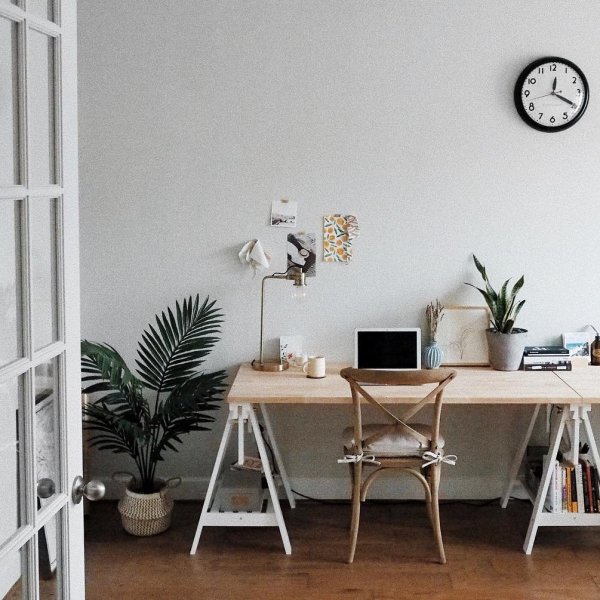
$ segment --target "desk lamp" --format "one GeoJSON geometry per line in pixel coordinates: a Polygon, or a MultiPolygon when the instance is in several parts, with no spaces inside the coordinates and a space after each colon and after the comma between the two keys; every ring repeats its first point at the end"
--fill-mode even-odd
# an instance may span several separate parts
{"type": "Polygon", "coordinates": [[[292,280],[294,286],[301,289],[306,286],[305,273],[298,267],[291,267],[282,273],[275,273],[264,277],[262,281],[261,302],[260,342],[260,352],[259,359],[251,361],[253,369],[260,371],[280,372],[289,368],[289,362],[283,361],[281,357],[277,360],[263,361],[263,354],[264,316],[265,287],[265,283],[268,279],[287,280],[292,280]]]}

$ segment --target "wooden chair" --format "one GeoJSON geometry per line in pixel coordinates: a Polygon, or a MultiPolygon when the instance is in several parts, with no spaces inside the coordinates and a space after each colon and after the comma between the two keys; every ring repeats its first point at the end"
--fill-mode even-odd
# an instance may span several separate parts
{"type": "Polygon", "coordinates": [[[399,469],[416,477],[424,487],[428,513],[442,565],[446,562],[440,524],[438,496],[441,462],[454,464],[456,457],[443,455],[444,440],[440,433],[440,422],[444,388],[456,377],[456,371],[448,369],[409,371],[384,371],[363,369],[345,368],[339,374],[350,383],[353,402],[354,425],[345,429],[343,434],[345,458],[339,461],[349,463],[352,482],[352,511],[350,549],[348,563],[353,563],[356,547],[360,515],[360,504],[365,501],[368,489],[377,476],[388,469],[399,469]],[[437,383],[417,404],[412,405],[399,416],[395,415],[364,389],[363,384],[390,386],[418,386],[437,383]],[[383,412],[389,423],[363,425],[362,418],[363,399],[383,412]],[[407,422],[425,406],[434,402],[434,412],[431,425],[407,422]],[[363,481],[363,465],[376,468],[363,481]]]}

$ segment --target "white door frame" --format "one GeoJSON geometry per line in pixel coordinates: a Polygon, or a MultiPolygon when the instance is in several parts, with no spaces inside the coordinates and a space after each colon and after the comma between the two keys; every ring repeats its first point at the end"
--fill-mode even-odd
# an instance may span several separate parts
{"type": "Polygon", "coordinates": [[[13,185],[0,185],[0,202],[21,201],[21,315],[22,357],[7,365],[0,365],[0,383],[21,378],[23,385],[23,410],[18,411],[23,424],[19,447],[21,458],[22,524],[0,548],[0,565],[20,548],[27,549],[21,569],[27,583],[24,593],[29,600],[38,600],[38,532],[51,521],[58,524],[60,579],[57,585],[61,599],[83,600],[85,596],[83,531],[83,507],[71,501],[71,487],[76,476],[82,474],[80,354],[78,166],[77,121],[77,0],[54,0],[52,21],[28,11],[27,0],[18,0],[16,4],[0,3],[0,16],[16,24],[18,31],[17,45],[18,143],[19,180],[13,185]],[[56,239],[56,314],[58,338],[38,351],[34,346],[32,295],[32,256],[30,242],[30,206],[38,198],[56,198],[56,226],[53,234],[56,239]],[[33,54],[29,53],[30,34],[33,30],[54,39],[53,67],[54,93],[53,119],[54,123],[54,179],[48,184],[33,186],[30,181],[31,159],[29,151],[32,134],[28,97],[29,73],[33,54]],[[35,391],[34,386],[35,367],[54,358],[59,365],[60,379],[55,393],[57,404],[55,427],[59,427],[59,487],[47,505],[38,511],[36,491],[35,391]]]}

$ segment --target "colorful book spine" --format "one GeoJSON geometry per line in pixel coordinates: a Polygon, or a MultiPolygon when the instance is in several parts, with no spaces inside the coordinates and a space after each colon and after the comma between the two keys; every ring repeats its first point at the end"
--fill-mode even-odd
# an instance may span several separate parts
{"type": "Polygon", "coordinates": [[[567,467],[561,467],[561,480],[562,502],[562,512],[564,513],[568,512],[568,504],[567,481],[567,467]]]}
{"type": "Polygon", "coordinates": [[[592,512],[598,513],[598,474],[596,466],[591,466],[592,491],[592,512]]]}
{"type": "Polygon", "coordinates": [[[581,459],[580,462],[582,469],[583,494],[584,502],[584,513],[590,513],[592,505],[591,496],[591,491],[589,467],[589,462],[585,460],[581,459]]]}
{"type": "Polygon", "coordinates": [[[562,513],[562,478],[561,467],[559,461],[555,459],[554,466],[552,476],[551,487],[552,485],[553,499],[551,505],[551,512],[556,513],[562,513]]]}
{"type": "Polygon", "coordinates": [[[559,355],[568,357],[570,353],[568,349],[562,346],[526,346],[524,349],[524,356],[545,355],[559,355]]]}
{"type": "Polygon", "coordinates": [[[547,363],[525,364],[523,366],[523,370],[528,371],[572,371],[572,365],[569,361],[569,363],[547,363]]]}
{"type": "Polygon", "coordinates": [[[533,355],[529,356],[523,356],[523,364],[533,364],[556,363],[571,363],[571,358],[567,355],[533,355]]]}
{"type": "Polygon", "coordinates": [[[584,501],[584,491],[583,484],[582,467],[581,463],[577,463],[574,468],[575,481],[576,491],[576,498],[577,510],[574,510],[574,512],[583,513],[585,512],[584,501]]]}

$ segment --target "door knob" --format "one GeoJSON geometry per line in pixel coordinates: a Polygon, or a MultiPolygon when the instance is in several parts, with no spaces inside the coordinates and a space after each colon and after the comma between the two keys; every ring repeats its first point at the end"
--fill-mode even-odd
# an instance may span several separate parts
{"type": "Polygon", "coordinates": [[[56,487],[54,481],[49,478],[40,478],[37,483],[37,496],[41,499],[45,499],[49,498],[54,495],[56,491],[56,487]]]}
{"type": "Polygon", "coordinates": [[[81,499],[84,497],[91,501],[95,501],[104,497],[105,491],[105,484],[97,480],[92,480],[85,484],[83,479],[81,476],[77,476],[73,482],[72,493],[72,501],[76,504],[80,503],[81,499]]]}

